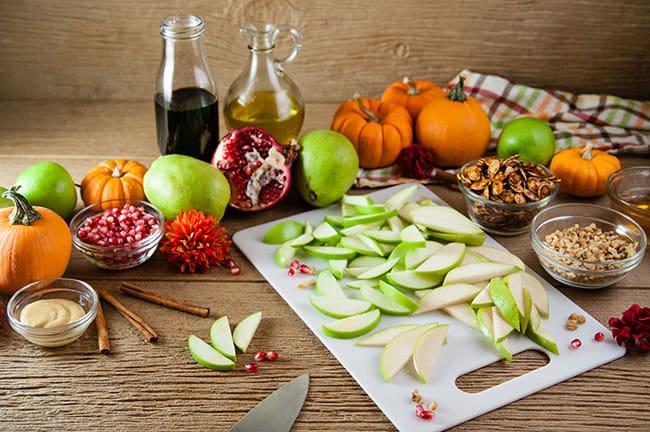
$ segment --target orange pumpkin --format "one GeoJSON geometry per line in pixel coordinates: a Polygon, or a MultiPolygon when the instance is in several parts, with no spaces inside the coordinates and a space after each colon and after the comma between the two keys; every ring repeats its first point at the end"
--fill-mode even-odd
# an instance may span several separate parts
{"type": "Polygon", "coordinates": [[[413,125],[411,117],[405,107],[395,104],[382,103],[379,99],[369,98],[362,98],[356,93],[354,99],[342,104],[334,114],[331,129],[341,133],[350,140],[358,154],[360,166],[366,168],[376,168],[390,165],[395,162],[401,150],[412,143],[413,135],[413,125]]]}
{"type": "Polygon", "coordinates": [[[445,93],[440,87],[429,81],[421,80],[413,80],[406,77],[400,82],[394,82],[386,89],[382,95],[381,100],[384,103],[396,103],[405,107],[409,112],[414,122],[422,109],[427,103],[436,98],[444,97],[445,93]]]}
{"type": "Polygon", "coordinates": [[[143,178],[148,168],[135,161],[129,160],[106,160],[94,167],[86,174],[81,183],[81,197],[86,206],[99,202],[111,200],[145,200],[145,196],[143,188],[143,178]]]}
{"type": "Polygon", "coordinates": [[[4,255],[0,262],[0,293],[10,295],[25,285],[34,281],[46,278],[57,278],[62,276],[66,269],[69,261],[72,245],[72,239],[70,231],[65,221],[55,212],[44,207],[32,207],[25,197],[19,194],[16,187],[3,193],[2,197],[13,200],[14,206],[0,209],[0,249],[4,255]]]}
{"type": "Polygon", "coordinates": [[[606,191],[606,182],[610,174],[621,169],[621,164],[617,157],[603,151],[592,149],[593,145],[589,142],[586,146],[569,148],[556,153],[551,161],[549,168],[560,180],[560,191],[579,197],[594,197],[604,195],[606,191]]]}
{"type": "Polygon", "coordinates": [[[445,98],[437,98],[428,103],[422,110],[417,119],[415,130],[417,141],[433,153],[436,165],[446,168],[456,168],[483,155],[487,149],[490,138],[491,127],[488,117],[476,99],[466,95],[463,89],[464,78],[460,76],[458,82],[445,98]]]}

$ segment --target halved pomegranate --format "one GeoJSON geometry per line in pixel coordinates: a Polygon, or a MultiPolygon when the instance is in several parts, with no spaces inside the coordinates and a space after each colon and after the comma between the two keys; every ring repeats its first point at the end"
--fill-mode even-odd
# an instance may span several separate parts
{"type": "Polygon", "coordinates": [[[291,181],[291,166],[297,154],[298,144],[281,145],[265,130],[255,127],[245,127],[237,129],[231,129],[220,141],[211,161],[212,165],[220,169],[229,181],[232,189],[230,203],[232,207],[245,211],[259,211],[275,205],[284,198],[290,189],[291,181]]]}

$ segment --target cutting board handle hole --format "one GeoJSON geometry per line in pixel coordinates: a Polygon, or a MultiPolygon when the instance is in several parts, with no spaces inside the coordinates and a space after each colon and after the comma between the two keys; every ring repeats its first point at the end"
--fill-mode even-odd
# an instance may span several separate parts
{"type": "Polygon", "coordinates": [[[478,393],[498,385],[542,367],[548,364],[550,360],[546,353],[536,350],[530,349],[514,355],[512,361],[500,360],[460,376],[456,380],[456,386],[461,390],[468,393],[478,393]]]}

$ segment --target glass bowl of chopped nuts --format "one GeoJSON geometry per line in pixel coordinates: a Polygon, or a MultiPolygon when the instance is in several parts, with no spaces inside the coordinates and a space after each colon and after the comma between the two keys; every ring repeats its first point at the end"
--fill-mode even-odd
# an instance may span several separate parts
{"type": "Polygon", "coordinates": [[[591,204],[576,203],[556,205],[543,210],[533,219],[530,229],[531,243],[540,263],[547,273],[563,284],[575,287],[591,289],[607,287],[619,281],[642,261],[647,244],[647,238],[642,228],[633,220],[620,212],[606,207],[591,204]]]}
{"type": "Polygon", "coordinates": [[[549,169],[542,165],[531,162],[520,162],[517,154],[506,159],[496,157],[486,157],[471,161],[464,165],[457,174],[458,185],[465,198],[468,213],[471,219],[485,231],[493,234],[509,236],[518,235],[528,231],[530,224],[537,213],[548,205],[556,196],[559,188],[557,179],[549,169]]]}
{"type": "Polygon", "coordinates": [[[122,200],[111,200],[90,205],[79,211],[70,222],[73,244],[85,257],[92,264],[100,268],[115,270],[122,270],[132,268],[145,262],[154,254],[164,233],[164,218],[160,210],[148,202],[137,200],[130,200],[126,203],[122,200]]]}

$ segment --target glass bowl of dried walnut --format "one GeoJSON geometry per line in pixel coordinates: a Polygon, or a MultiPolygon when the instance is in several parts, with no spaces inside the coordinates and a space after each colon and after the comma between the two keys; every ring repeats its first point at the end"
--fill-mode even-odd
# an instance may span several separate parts
{"type": "Polygon", "coordinates": [[[598,205],[578,203],[556,205],[543,210],[534,218],[530,228],[531,243],[540,263],[547,273],[563,284],[575,287],[593,289],[609,286],[619,281],[642,262],[647,244],[647,238],[642,228],[631,218],[615,210],[598,205]]]}
{"type": "Polygon", "coordinates": [[[468,216],[485,231],[494,234],[512,236],[527,232],[535,215],[549,204],[556,196],[559,188],[557,179],[549,169],[542,165],[531,162],[520,162],[517,154],[506,159],[495,157],[484,157],[467,163],[457,173],[458,185],[465,198],[468,216]]]}

